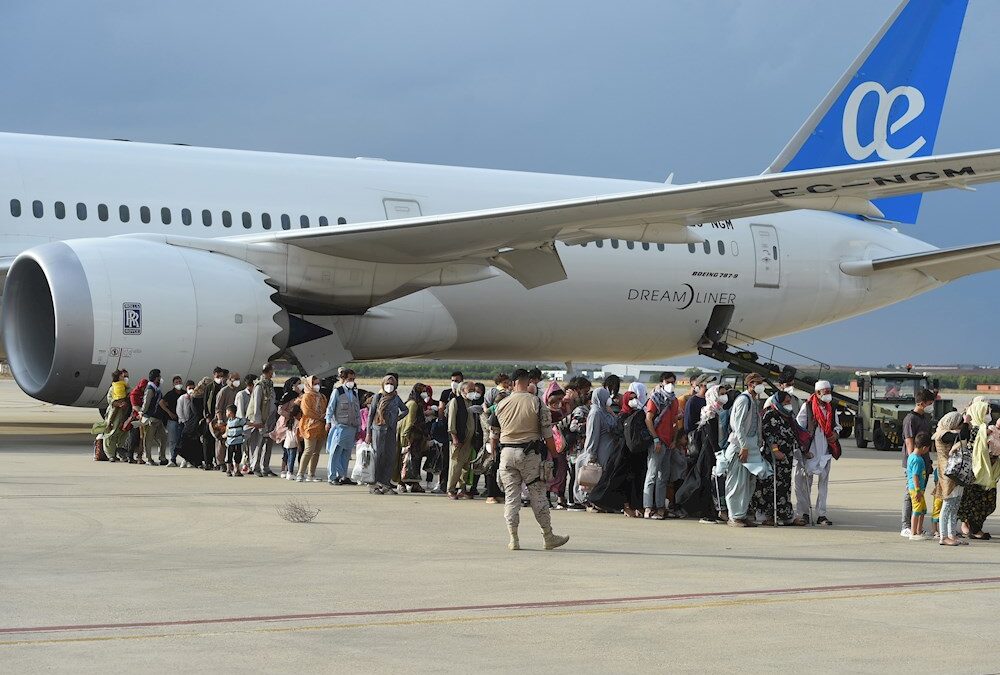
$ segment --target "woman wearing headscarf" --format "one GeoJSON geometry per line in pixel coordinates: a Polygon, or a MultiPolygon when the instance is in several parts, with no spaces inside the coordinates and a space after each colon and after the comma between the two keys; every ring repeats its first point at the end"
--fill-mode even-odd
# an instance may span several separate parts
{"type": "MultiPolygon", "coordinates": [[[[628,482],[625,497],[625,503],[622,510],[625,516],[638,518],[642,517],[648,465],[648,452],[634,452],[628,451],[628,482]]],[[[636,422],[645,426],[645,413],[643,404],[638,393],[631,389],[623,395],[619,423],[623,432],[625,419],[632,415],[636,415],[636,422]]],[[[645,389],[643,385],[643,394],[645,389]]]]}
{"type": "Polygon", "coordinates": [[[130,404],[123,370],[115,370],[112,375],[112,382],[106,395],[107,405],[105,420],[106,430],[103,435],[103,453],[109,461],[118,462],[119,448],[123,447],[126,437],[126,432],[122,426],[128,418],[130,410],[130,404]]]}
{"type": "Polygon", "coordinates": [[[935,497],[943,500],[940,516],[940,545],[953,546],[968,543],[960,541],[957,535],[958,511],[964,488],[944,473],[953,450],[960,451],[955,445],[959,438],[963,420],[962,415],[956,411],[945,414],[938,423],[932,438],[935,442],[937,475],[935,487],[935,497]]]}
{"type": "Polygon", "coordinates": [[[296,424],[292,411],[301,395],[301,378],[294,376],[287,379],[281,390],[276,396],[278,420],[274,430],[271,435],[272,440],[283,448],[281,472],[279,476],[291,480],[295,475],[295,469],[299,454],[299,449],[296,445],[286,449],[284,443],[287,431],[296,424]]]}
{"type": "MultiPolygon", "coordinates": [[[[988,439],[989,405],[981,397],[969,406],[966,412],[969,418],[968,440],[972,447],[973,470],[975,479],[972,484],[965,487],[958,511],[958,519],[963,522],[963,532],[973,539],[986,540],[991,539],[991,534],[982,530],[985,521],[996,509],[997,486],[997,465],[989,454],[988,439]]],[[[960,437],[964,440],[965,434],[960,432],[960,437]]]]}
{"type": "MultiPolygon", "coordinates": [[[[396,442],[400,452],[397,458],[393,473],[393,480],[398,483],[398,491],[401,495],[406,492],[408,485],[415,491],[422,491],[419,475],[403,481],[403,449],[410,448],[415,445],[422,446],[424,434],[425,416],[425,410],[429,408],[430,394],[425,384],[417,382],[413,386],[405,404],[407,412],[398,422],[396,442]]],[[[416,460],[419,467],[420,458],[408,458],[416,460]]]]}
{"type": "Polygon", "coordinates": [[[690,466],[682,484],[674,495],[678,506],[689,514],[700,516],[702,523],[711,524],[728,521],[728,515],[725,499],[725,476],[715,476],[716,455],[722,450],[720,437],[724,442],[728,435],[721,434],[721,416],[729,411],[725,408],[729,402],[728,389],[723,385],[715,385],[706,390],[706,402],[701,411],[697,427],[693,435],[694,449],[694,462],[690,466]]]}
{"type": "Polygon", "coordinates": [[[629,408],[628,401],[634,400],[635,396],[634,392],[626,392],[623,398],[623,406],[620,412],[616,411],[617,405],[611,408],[613,412],[617,412],[611,428],[605,435],[612,448],[611,455],[604,465],[600,480],[589,493],[589,500],[594,509],[608,513],[623,513],[630,518],[642,515],[632,505],[641,503],[642,494],[641,490],[636,494],[633,468],[635,455],[641,460],[641,473],[644,483],[646,463],[645,453],[632,453],[625,444],[622,424],[629,408]]]}
{"type": "Polygon", "coordinates": [[[611,392],[603,386],[593,391],[586,427],[586,437],[583,454],[590,456],[605,468],[615,447],[611,433],[616,423],[615,415],[612,411],[613,400],[611,392]]]}
{"type": "MultiPolygon", "coordinates": [[[[794,516],[791,498],[793,458],[794,450],[799,447],[799,435],[797,422],[794,418],[796,411],[790,395],[784,391],[779,391],[768,398],[764,406],[761,427],[764,457],[770,461],[775,473],[770,480],[757,480],[750,513],[763,512],[767,514],[764,526],[773,526],[776,522],[782,525],[792,525],[794,516]],[[775,485],[777,489],[777,496],[775,499],[775,485]]],[[[805,525],[804,520],[794,523],[805,525]]]]}
{"type": "Polygon", "coordinates": [[[398,382],[395,376],[389,374],[383,378],[381,389],[373,398],[369,411],[369,428],[365,440],[374,447],[375,455],[375,484],[369,489],[372,494],[392,494],[394,489],[391,479],[399,454],[399,448],[397,442],[397,433],[399,418],[409,413],[408,409],[396,392],[398,382]]]}
{"type": "Polygon", "coordinates": [[[318,462],[320,451],[325,441],[326,435],[326,423],[325,416],[328,400],[320,391],[321,382],[319,377],[315,376],[306,377],[305,388],[299,404],[302,411],[302,416],[299,422],[299,436],[304,442],[304,449],[296,478],[297,482],[317,482],[315,473],[318,462]]]}
{"type": "Polygon", "coordinates": [[[638,401],[639,408],[644,408],[649,398],[647,387],[643,382],[635,381],[629,385],[628,391],[634,393],[636,398],[638,401]]]}
{"type": "Polygon", "coordinates": [[[552,508],[561,509],[566,509],[566,483],[568,471],[567,449],[565,438],[561,426],[565,416],[563,405],[566,393],[556,380],[551,380],[547,386],[543,395],[543,401],[549,410],[552,418],[553,425],[562,439],[562,446],[551,458],[553,462],[553,478],[548,482],[547,491],[556,495],[557,504],[552,508]]]}

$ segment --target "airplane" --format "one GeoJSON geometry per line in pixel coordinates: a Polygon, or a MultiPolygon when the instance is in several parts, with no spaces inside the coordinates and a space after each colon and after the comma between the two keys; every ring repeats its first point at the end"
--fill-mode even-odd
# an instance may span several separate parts
{"type": "Polygon", "coordinates": [[[692,353],[700,341],[716,339],[728,328],[765,339],[819,326],[899,302],[969,274],[1000,268],[1000,242],[941,249],[898,232],[893,223],[915,223],[922,193],[1000,180],[1000,150],[932,155],[968,0],[905,0],[762,175],[687,184],[660,183],[112,141],[0,134],[0,278],[4,279],[0,323],[5,354],[17,383],[28,395],[53,404],[101,406],[115,368],[200,377],[219,364],[244,373],[282,355],[305,373],[327,375],[345,361],[407,358],[496,359],[544,362],[649,362],[692,353]]]}

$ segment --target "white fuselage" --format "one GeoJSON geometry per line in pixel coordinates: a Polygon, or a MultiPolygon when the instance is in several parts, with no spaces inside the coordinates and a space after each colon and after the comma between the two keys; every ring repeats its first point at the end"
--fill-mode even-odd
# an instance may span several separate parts
{"type": "MultiPolygon", "coordinates": [[[[930,250],[931,246],[884,227],[837,214],[799,211],[695,227],[708,244],[662,246],[612,241],[558,247],[568,279],[529,291],[505,275],[462,285],[427,289],[387,304],[390,310],[418,309],[423,321],[396,324],[390,333],[369,328],[366,316],[337,318],[345,346],[357,360],[420,356],[462,359],[510,359],[546,361],[649,361],[692,352],[716,303],[736,305],[731,328],[763,339],[829,323],[911,297],[938,284],[919,272],[905,272],[891,279],[847,276],[840,271],[840,262],[930,250]]],[[[263,214],[269,214],[272,230],[281,230],[284,215],[292,229],[300,228],[303,216],[316,228],[322,216],[333,230],[341,217],[349,223],[383,220],[389,217],[440,214],[651,188],[657,184],[609,179],[185,147],[0,134],[0,184],[4,198],[0,221],[0,257],[9,257],[48,241],[142,233],[221,237],[263,232],[263,214]],[[78,218],[78,204],[86,209],[86,219],[78,218]],[[209,213],[212,225],[204,225],[203,212],[209,213]],[[162,222],[165,208],[171,223],[162,222]]],[[[121,260],[121,266],[156,265],[156,261],[121,260]]],[[[164,283],[170,283],[170,270],[162,269],[164,283]]]]}

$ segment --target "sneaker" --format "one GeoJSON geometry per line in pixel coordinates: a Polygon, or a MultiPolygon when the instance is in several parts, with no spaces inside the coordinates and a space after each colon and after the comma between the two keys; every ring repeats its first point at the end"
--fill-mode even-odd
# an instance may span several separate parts
{"type": "Polygon", "coordinates": [[[928,535],[922,534],[914,534],[909,536],[909,541],[925,541],[929,539],[928,535]]]}
{"type": "Polygon", "coordinates": [[[566,509],[574,511],[586,511],[586,507],[583,505],[575,502],[567,505],[566,509]]]}
{"type": "Polygon", "coordinates": [[[447,492],[439,486],[438,486],[431,490],[432,494],[444,494],[447,492]]]}
{"type": "Polygon", "coordinates": [[[911,528],[905,527],[901,529],[900,534],[901,537],[908,538],[912,536],[911,528]]]}
{"type": "Polygon", "coordinates": [[[280,474],[280,478],[286,478],[287,474],[287,472],[283,471],[280,474]]]}
{"type": "Polygon", "coordinates": [[[158,461],[159,466],[166,466],[168,465],[168,461],[166,459],[162,459],[158,461]]]}
{"type": "Polygon", "coordinates": [[[169,461],[167,464],[167,466],[175,468],[179,467],[178,466],[174,461],[169,461]]]}
{"type": "Polygon", "coordinates": [[[706,517],[701,519],[700,518],[699,523],[704,524],[718,524],[720,521],[714,518],[710,518],[706,517]]]}
{"type": "Polygon", "coordinates": [[[292,472],[286,472],[285,476],[286,480],[294,480],[294,476],[292,472]]]}
{"type": "Polygon", "coordinates": [[[499,502],[493,497],[487,497],[486,502],[488,504],[496,504],[499,502]]]}
{"type": "Polygon", "coordinates": [[[148,460],[144,463],[148,466],[157,466],[157,464],[150,460],[148,460]]]}
{"type": "Polygon", "coordinates": [[[310,482],[321,482],[315,475],[311,475],[309,479],[310,482]]]}
{"type": "Polygon", "coordinates": [[[264,477],[264,475],[261,471],[257,470],[259,471],[254,471],[253,474],[257,477],[264,477]]]}
{"type": "Polygon", "coordinates": [[[341,480],[341,485],[354,486],[358,485],[358,483],[354,481],[347,477],[343,477],[341,480]]]}
{"type": "Polygon", "coordinates": [[[305,478],[303,475],[299,475],[294,479],[298,482],[305,482],[305,478]]]}

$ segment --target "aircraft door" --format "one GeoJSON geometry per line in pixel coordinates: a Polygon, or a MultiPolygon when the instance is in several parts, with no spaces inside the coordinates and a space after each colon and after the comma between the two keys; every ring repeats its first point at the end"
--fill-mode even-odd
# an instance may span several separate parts
{"type": "Polygon", "coordinates": [[[763,224],[750,224],[755,248],[755,287],[766,288],[778,288],[780,283],[780,251],[777,233],[774,226],[763,224]]]}
{"type": "Polygon", "coordinates": [[[383,202],[387,220],[417,217],[422,215],[421,209],[419,204],[416,200],[384,198],[383,202]]]}

